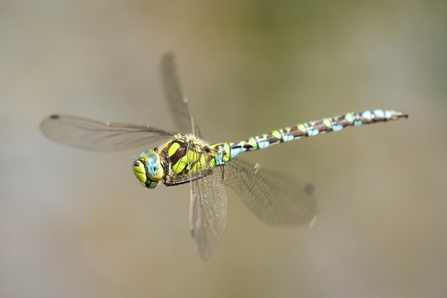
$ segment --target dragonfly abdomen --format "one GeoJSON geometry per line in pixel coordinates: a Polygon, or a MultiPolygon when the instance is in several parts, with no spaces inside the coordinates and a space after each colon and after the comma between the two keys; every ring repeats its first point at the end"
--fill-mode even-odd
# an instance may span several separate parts
{"type": "Polygon", "coordinates": [[[368,110],[360,113],[354,112],[330,118],[326,118],[319,120],[306,123],[301,123],[292,127],[287,127],[279,130],[275,130],[269,133],[250,138],[250,139],[236,143],[228,143],[228,158],[230,159],[235,157],[240,153],[262,149],[273,145],[293,140],[307,137],[329,132],[342,130],[344,128],[366,124],[396,120],[403,117],[408,118],[408,114],[402,111],[388,110],[375,110],[372,112],[368,110]]]}

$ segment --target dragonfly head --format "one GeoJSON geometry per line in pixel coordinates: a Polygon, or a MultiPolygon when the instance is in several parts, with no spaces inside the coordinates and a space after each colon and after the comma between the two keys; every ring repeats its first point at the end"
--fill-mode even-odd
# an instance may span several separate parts
{"type": "Polygon", "coordinates": [[[138,159],[134,161],[134,172],[139,181],[142,186],[149,188],[154,188],[158,185],[159,181],[163,178],[164,174],[163,166],[161,162],[160,155],[156,152],[152,150],[147,150],[140,155],[138,159]]]}

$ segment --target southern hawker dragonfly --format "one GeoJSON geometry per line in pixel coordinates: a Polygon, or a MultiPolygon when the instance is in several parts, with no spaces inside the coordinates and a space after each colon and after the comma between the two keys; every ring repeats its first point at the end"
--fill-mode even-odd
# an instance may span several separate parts
{"type": "Polygon", "coordinates": [[[115,151],[133,148],[165,139],[170,139],[166,143],[142,153],[133,163],[134,172],[141,185],[150,189],[154,188],[161,182],[168,187],[190,182],[190,227],[195,248],[201,258],[206,261],[214,254],[224,232],[227,214],[227,197],[225,185],[233,189],[252,212],[261,220],[271,225],[311,224],[315,220],[318,209],[312,186],[284,173],[273,171],[239,158],[239,154],[306,137],[344,129],[348,127],[393,120],[408,116],[404,111],[378,110],[356,113],[349,113],[339,116],[301,124],[277,130],[236,143],[220,143],[210,144],[202,139],[198,126],[189,110],[187,101],[182,92],[172,54],[167,53],[162,57],[161,68],[163,84],[168,104],[178,129],[181,133],[146,126],[98,121],[69,115],[52,115],[41,122],[41,129],[48,138],[64,144],[79,148],[97,151],[115,151]]]}

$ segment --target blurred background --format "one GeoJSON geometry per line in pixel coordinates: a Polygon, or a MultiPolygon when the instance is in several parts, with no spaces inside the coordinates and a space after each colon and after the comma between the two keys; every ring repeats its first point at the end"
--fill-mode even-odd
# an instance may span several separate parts
{"type": "Polygon", "coordinates": [[[422,0],[398,1],[149,1],[1,1],[0,8],[0,297],[446,297],[447,293],[447,157],[446,153],[447,69],[447,2],[422,0]],[[90,152],[63,146],[45,138],[39,129],[40,121],[52,113],[70,114],[101,120],[148,125],[166,129],[175,129],[162,92],[159,70],[160,57],[167,51],[175,52],[182,85],[205,139],[211,142],[234,142],[287,126],[350,112],[371,109],[403,109],[411,115],[408,120],[366,126],[297,141],[244,155],[246,159],[314,183],[322,210],[314,227],[273,228],[258,221],[230,189],[227,229],[216,255],[206,264],[194,252],[188,224],[189,185],[149,190],[140,186],[131,169],[134,157],[158,144],[117,153],[90,152]]]}

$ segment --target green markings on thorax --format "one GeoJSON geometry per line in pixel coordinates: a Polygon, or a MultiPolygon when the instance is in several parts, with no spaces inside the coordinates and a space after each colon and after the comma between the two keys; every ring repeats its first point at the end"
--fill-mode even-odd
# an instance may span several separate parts
{"type": "Polygon", "coordinates": [[[163,146],[160,152],[165,168],[165,173],[168,175],[195,173],[201,172],[204,167],[215,167],[214,155],[211,148],[201,140],[196,139],[195,137],[191,137],[179,134],[163,146]]]}

